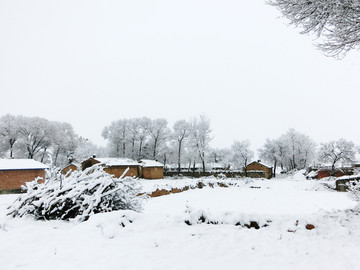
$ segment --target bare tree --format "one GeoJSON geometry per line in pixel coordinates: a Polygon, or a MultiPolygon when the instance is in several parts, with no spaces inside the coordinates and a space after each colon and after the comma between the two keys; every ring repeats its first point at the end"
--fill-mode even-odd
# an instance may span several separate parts
{"type": "Polygon", "coordinates": [[[190,125],[187,121],[183,120],[176,121],[173,127],[173,137],[177,144],[177,156],[178,170],[179,174],[181,170],[181,155],[183,148],[184,144],[186,140],[189,136],[190,130],[190,125]]]}
{"type": "Polygon", "coordinates": [[[144,117],[140,119],[139,120],[138,139],[139,140],[138,159],[140,159],[144,157],[143,154],[143,147],[146,142],[146,141],[149,136],[149,132],[151,124],[151,120],[149,118],[145,117],[144,117]]]}
{"type": "Polygon", "coordinates": [[[0,138],[4,141],[5,149],[5,150],[9,150],[9,155],[11,159],[12,157],[13,159],[14,145],[18,139],[20,134],[19,129],[19,122],[18,117],[8,114],[3,116],[0,119],[0,138]]]}
{"type": "Polygon", "coordinates": [[[273,164],[273,174],[275,178],[276,176],[276,168],[281,159],[281,145],[279,145],[278,141],[273,139],[267,139],[265,145],[261,148],[259,150],[259,156],[261,159],[265,161],[273,164]]]}
{"type": "Polygon", "coordinates": [[[73,156],[73,160],[75,160],[80,161],[88,158],[94,155],[98,157],[102,157],[106,155],[108,155],[107,154],[104,148],[96,145],[88,139],[87,138],[79,137],[77,140],[77,146],[75,150],[75,152],[73,156]]]}
{"type": "Polygon", "coordinates": [[[282,150],[283,151],[282,156],[282,163],[286,166],[288,170],[299,169],[303,169],[311,162],[313,158],[315,153],[315,149],[316,145],[308,136],[297,131],[293,129],[289,129],[288,132],[280,137],[278,142],[280,146],[284,146],[282,150]]]}
{"type": "Polygon", "coordinates": [[[238,166],[243,168],[245,173],[245,176],[247,176],[247,172],[246,168],[248,164],[249,161],[254,157],[254,153],[253,152],[250,148],[250,141],[246,140],[242,141],[235,141],[232,146],[231,149],[231,156],[232,162],[238,166]]]}
{"type": "Polygon", "coordinates": [[[132,159],[136,159],[137,157],[135,151],[135,146],[137,142],[139,139],[139,134],[141,126],[140,124],[141,120],[140,118],[136,118],[134,119],[130,119],[128,122],[128,140],[130,144],[130,156],[132,159]]]}
{"type": "Polygon", "coordinates": [[[204,116],[200,116],[200,117],[201,118],[197,119],[196,118],[191,121],[191,131],[190,136],[191,140],[190,142],[192,146],[197,152],[202,164],[203,170],[204,174],[206,170],[205,160],[206,150],[207,152],[209,145],[210,140],[211,142],[210,132],[211,134],[210,124],[210,120],[208,119],[204,116]]]}
{"type": "Polygon", "coordinates": [[[128,130],[128,120],[126,119],[120,119],[122,120],[113,121],[110,125],[105,127],[103,130],[102,135],[105,139],[109,141],[110,144],[115,151],[113,154],[114,156],[121,157],[119,156],[125,157],[126,155],[127,132],[128,130]]]}
{"type": "Polygon", "coordinates": [[[49,146],[50,148],[53,132],[53,127],[48,120],[43,118],[37,117],[21,117],[20,122],[20,133],[22,137],[21,142],[25,148],[27,153],[28,158],[32,159],[41,151],[43,151],[41,158],[42,162],[49,146]]]}
{"type": "Polygon", "coordinates": [[[53,157],[53,163],[56,167],[59,159],[59,155],[63,156],[63,160],[62,165],[66,165],[63,163],[68,163],[69,157],[74,154],[75,150],[77,146],[77,136],[75,133],[71,124],[64,122],[52,122],[54,130],[52,141],[53,157]]]}
{"type": "Polygon", "coordinates": [[[317,46],[326,54],[330,56],[344,56],[350,49],[359,49],[360,39],[360,2],[357,0],[268,0],[269,4],[278,8],[285,17],[290,20],[291,24],[302,28],[301,33],[314,33],[321,39],[317,46]]]}
{"type": "Polygon", "coordinates": [[[333,141],[326,143],[322,143],[319,150],[319,156],[320,160],[327,162],[331,162],[331,169],[332,167],[331,175],[335,175],[335,167],[336,163],[340,161],[349,163],[353,161],[355,157],[355,146],[353,142],[344,140],[345,139],[340,139],[337,141],[333,141]]]}
{"type": "Polygon", "coordinates": [[[170,131],[168,127],[167,126],[167,120],[165,119],[156,119],[152,121],[150,126],[149,133],[151,139],[152,157],[154,160],[157,159],[158,155],[158,148],[161,147],[161,144],[166,143],[167,138],[169,137],[170,131]]]}

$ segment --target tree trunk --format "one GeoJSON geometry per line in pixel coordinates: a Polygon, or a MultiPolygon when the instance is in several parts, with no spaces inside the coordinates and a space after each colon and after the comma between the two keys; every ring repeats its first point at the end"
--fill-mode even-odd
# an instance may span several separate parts
{"type": "Polygon", "coordinates": [[[182,172],[181,171],[181,143],[182,145],[181,141],[179,141],[178,156],[178,173],[182,172]]]}
{"type": "Polygon", "coordinates": [[[275,161],[274,163],[273,174],[274,179],[276,176],[276,171],[277,161],[275,161]]]}
{"type": "Polygon", "coordinates": [[[143,140],[140,140],[139,148],[139,152],[138,159],[141,159],[142,155],[142,148],[143,140]]]}
{"type": "Polygon", "coordinates": [[[45,147],[41,158],[41,161],[42,163],[45,158],[45,156],[47,149],[47,147],[45,147]]]}
{"type": "Polygon", "coordinates": [[[132,159],[135,159],[135,141],[133,138],[132,142],[131,155],[132,159]]]}
{"type": "Polygon", "coordinates": [[[333,162],[332,164],[331,171],[331,176],[335,176],[335,163],[337,162],[333,162]]]}
{"type": "Polygon", "coordinates": [[[57,161],[60,149],[61,148],[58,148],[55,155],[54,162],[54,166],[58,165],[57,164],[57,161]]]}
{"type": "Polygon", "coordinates": [[[205,177],[206,168],[205,167],[205,161],[203,157],[202,159],[203,173],[205,177]]]}
{"type": "Polygon", "coordinates": [[[157,139],[155,139],[154,141],[153,156],[154,161],[156,158],[157,143],[157,139]]]}
{"type": "Polygon", "coordinates": [[[10,145],[10,158],[13,158],[13,145],[10,145]]]}

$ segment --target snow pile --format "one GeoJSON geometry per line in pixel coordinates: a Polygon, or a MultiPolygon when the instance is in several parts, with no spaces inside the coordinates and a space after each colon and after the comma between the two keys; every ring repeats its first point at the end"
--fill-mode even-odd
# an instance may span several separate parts
{"type": "Polygon", "coordinates": [[[140,211],[142,207],[142,196],[136,196],[140,193],[141,187],[136,181],[130,177],[120,178],[115,178],[111,175],[105,172],[101,166],[94,166],[84,171],[75,171],[63,179],[61,174],[54,175],[46,184],[40,184],[35,181],[26,183],[27,194],[18,198],[9,209],[9,214],[13,217],[21,217],[27,215],[31,215],[37,220],[54,220],[58,219],[65,220],[74,219],[81,222],[86,220],[92,215],[97,213],[108,212],[115,210],[129,210],[140,211]]]}
{"type": "MultiPolygon", "coordinates": [[[[141,184],[144,192],[148,193],[148,194],[157,190],[166,190],[170,191],[173,189],[182,189],[187,188],[191,189],[195,188],[199,188],[199,186],[219,186],[224,187],[233,186],[242,187],[250,183],[254,182],[254,179],[250,178],[244,178],[240,180],[239,179],[231,178],[220,179],[215,177],[210,177],[206,178],[202,178],[198,179],[190,178],[179,179],[167,178],[159,180],[150,180],[138,179],[141,184]]],[[[262,179],[258,179],[258,181],[266,181],[268,180],[262,179]]]]}

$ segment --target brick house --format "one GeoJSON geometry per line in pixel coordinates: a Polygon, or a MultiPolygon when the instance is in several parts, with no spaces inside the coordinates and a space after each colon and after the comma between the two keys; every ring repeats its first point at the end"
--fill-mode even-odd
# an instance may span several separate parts
{"type": "Polygon", "coordinates": [[[354,169],[349,167],[336,168],[334,172],[334,175],[332,175],[332,170],[333,169],[324,167],[325,168],[320,168],[317,173],[317,179],[321,179],[327,177],[333,176],[335,177],[339,177],[353,175],[354,173],[354,169]]]}
{"type": "Polygon", "coordinates": [[[30,182],[39,177],[45,180],[45,170],[50,168],[46,165],[31,159],[0,159],[0,192],[20,192],[22,187],[26,182],[30,182]]]}
{"type": "Polygon", "coordinates": [[[110,174],[114,175],[114,177],[118,178],[124,174],[125,170],[129,169],[125,176],[127,176],[136,177],[136,178],[141,176],[141,169],[140,164],[136,161],[130,159],[124,158],[101,158],[91,157],[91,158],[84,160],[81,164],[81,169],[84,170],[94,165],[99,163],[103,165],[104,167],[104,171],[110,174]]]}
{"type": "Polygon", "coordinates": [[[254,161],[246,166],[247,176],[253,178],[264,178],[268,179],[272,178],[273,174],[272,170],[273,168],[261,163],[260,161],[254,161]]]}
{"type": "Polygon", "coordinates": [[[72,163],[68,165],[61,170],[61,172],[64,176],[65,175],[70,171],[72,172],[80,169],[81,168],[81,164],[76,163],[72,163]]]}
{"type": "Polygon", "coordinates": [[[140,160],[141,170],[141,174],[142,178],[147,179],[160,179],[164,178],[164,165],[159,162],[152,160],[140,160]]]}

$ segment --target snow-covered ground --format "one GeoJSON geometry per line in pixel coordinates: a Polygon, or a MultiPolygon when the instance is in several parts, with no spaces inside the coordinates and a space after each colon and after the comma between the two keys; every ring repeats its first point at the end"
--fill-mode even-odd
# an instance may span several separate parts
{"type": "MultiPolygon", "coordinates": [[[[43,222],[34,220],[30,217],[13,219],[6,216],[6,208],[15,199],[17,195],[0,195],[0,251],[1,269],[140,269],[346,269],[359,269],[358,251],[360,250],[360,217],[356,211],[348,210],[356,208],[357,204],[348,193],[341,193],[326,188],[319,182],[307,180],[300,173],[285,178],[268,180],[240,179],[221,180],[230,187],[206,186],[201,189],[191,189],[185,192],[147,199],[144,205],[144,212],[120,211],[95,215],[85,222],[78,224],[72,222],[52,221],[43,222]],[[257,230],[244,226],[255,220],[260,226],[267,225],[257,230]],[[308,230],[304,227],[308,224],[314,225],[316,229],[308,230]]],[[[195,186],[198,180],[188,179],[166,179],[153,181],[141,181],[146,192],[162,189],[182,188],[186,186],[195,186]]],[[[202,179],[206,183],[216,182],[215,179],[202,179]]]]}

